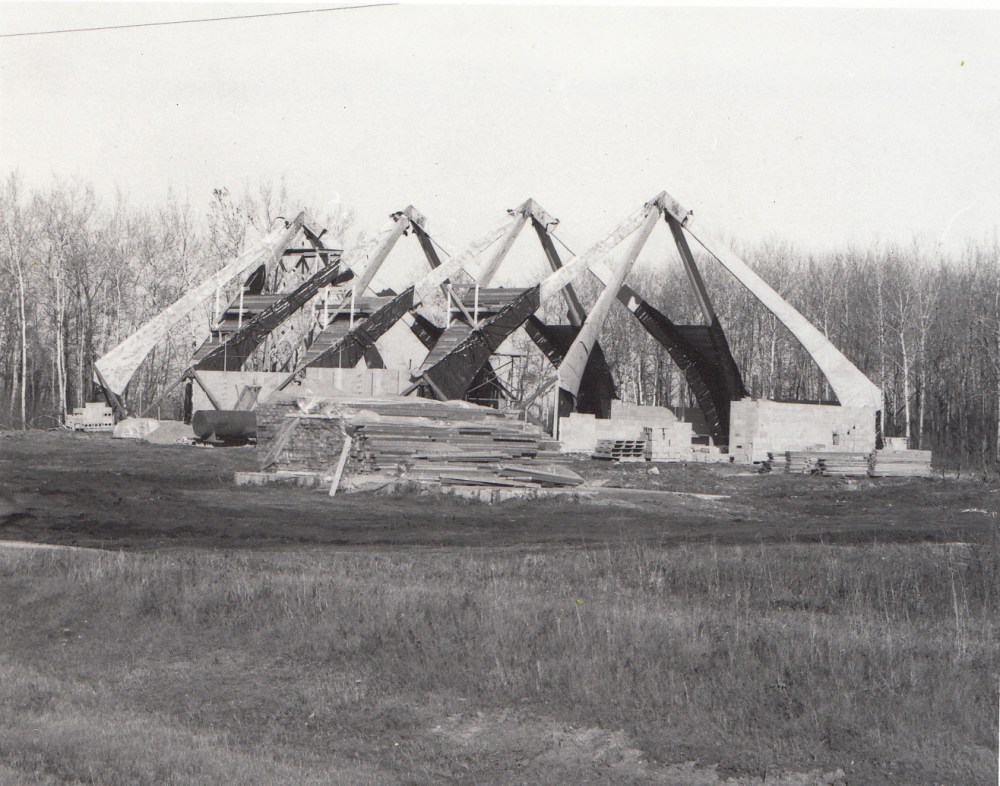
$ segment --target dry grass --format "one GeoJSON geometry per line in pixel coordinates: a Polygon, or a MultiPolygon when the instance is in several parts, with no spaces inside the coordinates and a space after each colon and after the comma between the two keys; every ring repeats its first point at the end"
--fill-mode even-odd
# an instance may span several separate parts
{"type": "Polygon", "coordinates": [[[604,549],[216,554],[0,553],[3,594],[0,663],[0,764],[31,783],[360,783],[503,780],[429,729],[451,712],[515,708],[518,714],[625,732],[646,756],[664,761],[702,760],[745,772],[841,766],[856,783],[980,783],[996,778],[999,560],[997,544],[841,546],[666,547],[635,541],[604,549]]]}

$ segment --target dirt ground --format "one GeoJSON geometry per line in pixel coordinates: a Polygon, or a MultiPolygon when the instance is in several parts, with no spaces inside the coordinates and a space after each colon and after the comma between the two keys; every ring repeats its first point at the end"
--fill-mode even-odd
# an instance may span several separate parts
{"type": "Polygon", "coordinates": [[[649,474],[650,465],[577,461],[573,468],[603,489],[582,502],[564,498],[508,502],[493,506],[437,496],[346,494],[331,500],[324,491],[281,487],[235,487],[233,472],[258,469],[255,448],[204,448],[109,439],[108,435],[59,432],[0,433],[0,539],[115,549],[154,550],[166,547],[263,548],[307,545],[365,547],[497,547],[613,543],[616,539],[642,537],[657,543],[712,541],[728,544],[792,541],[841,543],[981,540],[995,529],[1000,508],[1000,483],[974,479],[840,479],[755,473],[752,467],[729,465],[658,465],[658,474],[649,474]]]}

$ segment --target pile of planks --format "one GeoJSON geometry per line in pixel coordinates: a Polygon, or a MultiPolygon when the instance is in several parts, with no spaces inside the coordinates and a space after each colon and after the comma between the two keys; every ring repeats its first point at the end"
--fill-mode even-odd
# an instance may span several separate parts
{"type": "Polygon", "coordinates": [[[354,433],[349,471],[356,473],[399,469],[406,478],[423,482],[438,482],[444,485],[481,485],[530,488],[580,485],[584,480],[573,471],[551,464],[566,459],[559,451],[559,446],[535,425],[507,417],[495,410],[459,402],[438,402],[401,398],[396,400],[350,401],[354,413],[349,419],[349,429],[354,433]]]}
{"type": "Polygon", "coordinates": [[[933,477],[931,466],[931,451],[907,450],[883,450],[871,452],[791,451],[781,453],[768,453],[767,468],[792,474],[819,474],[837,477],[933,477]]]}
{"type": "Polygon", "coordinates": [[[768,452],[767,468],[773,471],[782,471],[788,474],[811,474],[818,470],[815,453],[808,451],[787,451],[780,453],[768,452]]]}
{"type": "Polygon", "coordinates": [[[637,439],[635,440],[599,440],[592,456],[593,459],[609,460],[621,462],[631,462],[646,461],[646,439],[637,439]]]}
{"type": "Polygon", "coordinates": [[[871,452],[824,452],[817,455],[819,468],[823,476],[852,477],[867,476],[870,471],[872,456],[871,452]]]}
{"type": "Polygon", "coordinates": [[[928,450],[882,450],[873,452],[870,473],[874,477],[933,477],[931,466],[932,452],[928,450]]]}
{"type": "Polygon", "coordinates": [[[258,409],[258,448],[262,451],[261,475],[311,474],[320,477],[389,473],[401,479],[450,485],[534,488],[581,485],[582,477],[555,462],[568,460],[541,428],[487,407],[461,402],[441,402],[415,398],[321,398],[286,395],[271,398],[258,409]]]}
{"type": "Polygon", "coordinates": [[[837,477],[864,476],[869,473],[870,454],[861,452],[808,451],[786,451],[782,453],[768,452],[767,468],[776,471],[782,471],[788,474],[818,474],[837,477]]]}

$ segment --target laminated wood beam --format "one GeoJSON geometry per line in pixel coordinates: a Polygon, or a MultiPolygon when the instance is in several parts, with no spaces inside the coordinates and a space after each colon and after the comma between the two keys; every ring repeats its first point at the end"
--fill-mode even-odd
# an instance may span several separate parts
{"type": "Polygon", "coordinates": [[[511,212],[512,220],[500,240],[496,249],[482,261],[475,265],[475,269],[468,271],[481,287],[488,287],[524,226],[528,217],[525,211],[525,205],[523,205],[511,212]]]}
{"type": "Polygon", "coordinates": [[[657,197],[627,218],[606,236],[572,261],[549,276],[539,284],[524,291],[486,321],[466,339],[442,358],[421,373],[420,379],[428,382],[445,397],[458,399],[464,396],[477,372],[504,340],[522,325],[543,304],[636,231],[641,230],[647,235],[659,217],[657,197]]]}
{"type": "MultiPolygon", "coordinates": [[[[556,271],[563,267],[562,261],[548,231],[548,225],[544,226],[533,214],[532,224],[538,236],[552,271],[556,271]]],[[[586,313],[572,285],[568,284],[562,291],[567,304],[567,315],[571,324],[578,327],[583,323],[586,313]]]]}
{"type": "Polygon", "coordinates": [[[270,306],[243,324],[242,328],[229,335],[223,343],[215,347],[195,364],[195,368],[205,370],[239,370],[268,336],[313,299],[320,290],[335,279],[341,272],[339,266],[334,263],[310,277],[292,292],[282,297],[270,306]]]}
{"type": "Polygon", "coordinates": [[[730,248],[697,223],[689,213],[681,225],[697,242],[729,272],[766,308],[786,327],[805,349],[829,382],[840,404],[847,407],[863,407],[880,410],[882,406],[882,391],[832,344],[827,337],[771,287],[730,248]]]}
{"type": "Polygon", "coordinates": [[[717,319],[703,280],[692,253],[685,237],[681,226],[677,220],[668,215],[665,218],[669,226],[691,286],[703,315],[706,325],[711,325],[717,319]]]}
{"type": "Polygon", "coordinates": [[[416,236],[423,252],[432,270],[438,267],[442,264],[433,241],[423,227],[415,224],[413,228],[416,236]]]}
{"type": "Polygon", "coordinates": [[[99,372],[102,386],[117,396],[121,395],[132,376],[152,349],[178,324],[192,311],[212,296],[218,288],[233,279],[246,273],[264,260],[270,262],[277,260],[299,231],[305,214],[301,212],[293,221],[269,234],[245,253],[227,263],[223,268],[189,291],[167,308],[144,324],[136,331],[95,363],[95,372],[99,372]]]}
{"type": "Polygon", "coordinates": [[[590,311],[565,358],[560,366],[560,388],[568,394],[575,401],[579,392],[580,385],[591,351],[601,332],[611,307],[625,278],[635,262],[660,216],[659,210],[650,210],[644,221],[634,235],[631,243],[624,257],[618,264],[594,306],[590,311]]]}
{"type": "Polygon", "coordinates": [[[118,395],[110,389],[100,370],[95,364],[94,372],[105,396],[106,401],[119,419],[127,418],[128,413],[123,403],[118,395]]]}

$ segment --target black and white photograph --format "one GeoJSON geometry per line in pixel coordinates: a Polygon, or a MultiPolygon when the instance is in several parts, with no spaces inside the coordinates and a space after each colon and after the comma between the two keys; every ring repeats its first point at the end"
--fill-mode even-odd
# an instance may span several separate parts
{"type": "Polygon", "coordinates": [[[423,786],[990,786],[1000,779],[1000,6],[750,4],[130,2],[0,0],[0,786],[423,786]]]}

